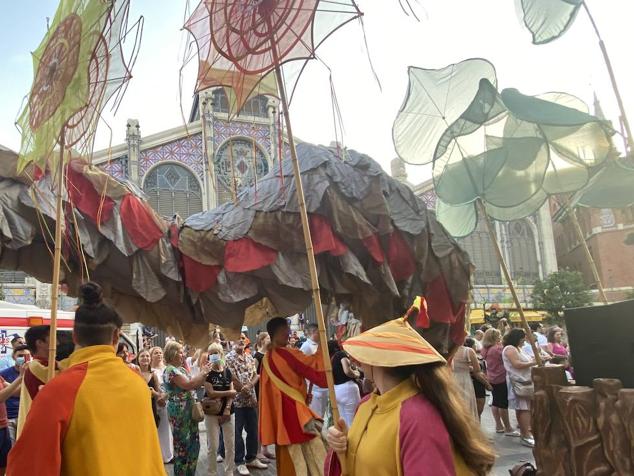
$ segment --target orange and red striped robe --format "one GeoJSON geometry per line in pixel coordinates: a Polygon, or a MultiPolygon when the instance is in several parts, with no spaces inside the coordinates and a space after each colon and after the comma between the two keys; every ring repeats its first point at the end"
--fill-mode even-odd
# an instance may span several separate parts
{"type": "MultiPolygon", "coordinates": [[[[316,434],[310,424],[316,420],[321,420],[321,416],[316,415],[307,405],[307,380],[321,387],[327,387],[321,350],[309,357],[296,349],[282,348],[275,348],[268,351],[263,358],[260,382],[260,422],[259,426],[260,440],[263,445],[276,444],[278,476],[296,476],[297,458],[309,453],[319,459],[322,452],[325,459],[325,451],[319,439],[315,440],[316,434]],[[300,451],[296,445],[307,444],[311,447],[310,451],[300,451]]],[[[306,460],[305,464],[310,468],[318,466],[324,462],[306,460]]]]}
{"type": "Polygon", "coordinates": [[[157,432],[151,408],[149,389],[146,383],[117,357],[112,345],[98,345],[78,349],[69,357],[69,367],[42,387],[33,401],[20,437],[9,454],[7,476],[37,475],[42,476],[99,476],[103,475],[136,476],[156,476],[165,474],[157,432]]]}

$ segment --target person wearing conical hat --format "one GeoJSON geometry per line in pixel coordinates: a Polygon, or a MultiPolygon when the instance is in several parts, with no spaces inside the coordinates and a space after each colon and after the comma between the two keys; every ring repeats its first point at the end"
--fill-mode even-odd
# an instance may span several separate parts
{"type": "Polygon", "coordinates": [[[424,475],[445,476],[485,475],[491,468],[496,458],[473,416],[466,409],[444,358],[412,328],[405,317],[386,322],[344,342],[343,347],[353,359],[361,363],[366,377],[373,381],[376,390],[361,402],[349,430],[341,419],[336,427],[329,427],[327,438],[331,450],[326,461],[325,472],[327,476],[338,476],[342,473],[339,458],[345,458],[348,476],[420,476],[424,475]]]}

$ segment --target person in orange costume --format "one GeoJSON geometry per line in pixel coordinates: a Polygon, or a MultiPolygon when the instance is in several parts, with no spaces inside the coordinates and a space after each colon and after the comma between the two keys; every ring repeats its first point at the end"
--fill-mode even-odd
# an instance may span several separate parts
{"type": "Polygon", "coordinates": [[[68,476],[153,476],[165,474],[157,432],[152,412],[148,385],[114,354],[123,322],[120,316],[103,302],[100,285],[88,282],[80,287],[81,304],[76,311],[73,337],[77,348],[69,358],[69,367],[45,385],[33,401],[20,437],[9,455],[7,475],[68,476]]]}
{"type": "Polygon", "coordinates": [[[307,356],[297,349],[287,348],[290,328],[285,318],[273,318],[267,324],[267,331],[271,338],[271,346],[262,359],[262,370],[260,382],[259,422],[260,442],[265,446],[272,444],[276,445],[277,476],[321,476],[326,455],[325,448],[320,437],[321,419],[309,407],[306,379],[321,387],[327,387],[321,350],[311,356],[307,356]]]}

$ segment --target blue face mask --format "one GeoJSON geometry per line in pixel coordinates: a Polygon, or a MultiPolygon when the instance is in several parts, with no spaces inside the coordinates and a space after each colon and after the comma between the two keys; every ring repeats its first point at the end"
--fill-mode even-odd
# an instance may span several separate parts
{"type": "Polygon", "coordinates": [[[17,366],[21,366],[24,365],[25,361],[25,357],[23,356],[19,356],[15,359],[17,366]]]}
{"type": "Polygon", "coordinates": [[[223,362],[219,354],[211,354],[209,357],[209,359],[210,363],[215,364],[223,362]]]}

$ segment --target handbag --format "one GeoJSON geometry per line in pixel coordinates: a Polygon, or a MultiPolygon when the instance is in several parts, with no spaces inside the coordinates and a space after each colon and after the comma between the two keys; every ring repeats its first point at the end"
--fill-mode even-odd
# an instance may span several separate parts
{"type": "Polygon", "coordinates": [[[205,413],[204,415],[203,407],[201,403],[202,402],[195,401],[192,407],[192,419],[196,422],[198,423],[203,421],[205,413]]]}
{"type": "Polygon", "coordinates": [[[216,416],[220,415],[223,410],[224,404],[223,399],[217,398],[211,398],[205,397],[202,401],[202,405],[203,411],[205,415],[216,416]]]}
{"type": "Polygon", "coordinates": [[[537,472],[536,468],[529,462],[520,463],[513,467],[509,472],[511,476],[536,476],[537,472]]]}
{"type": "Polygon", "coordinates": [[[534,386],[532,381],[526,381],[511,377],[511,383],[512,389],[516,396],[523,398],[532,399],[534,394],[534,386]]]}

